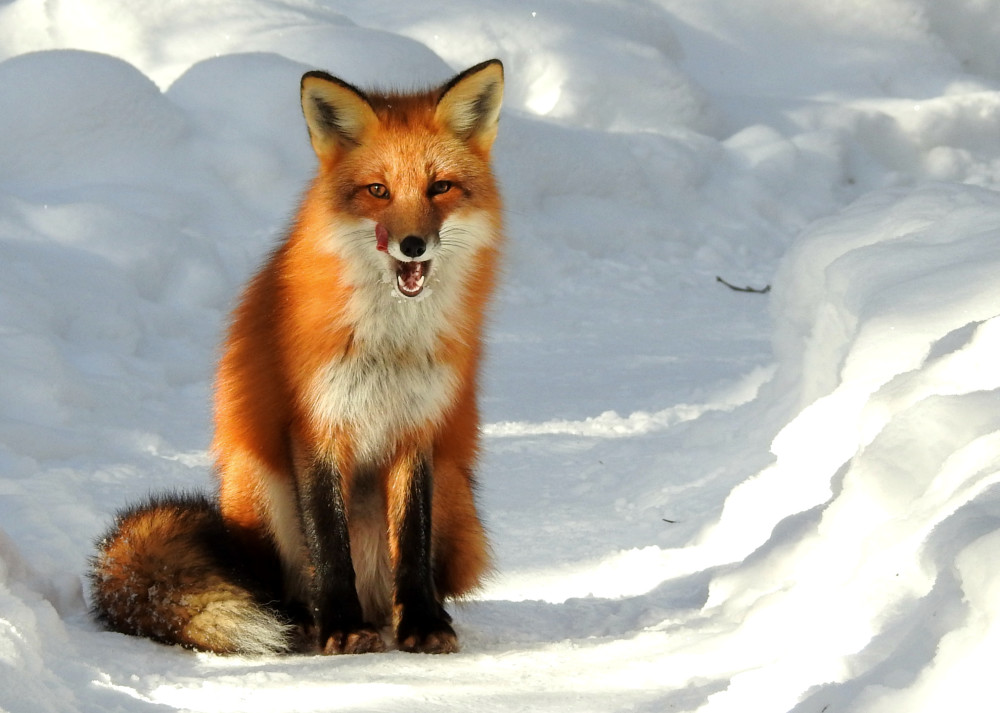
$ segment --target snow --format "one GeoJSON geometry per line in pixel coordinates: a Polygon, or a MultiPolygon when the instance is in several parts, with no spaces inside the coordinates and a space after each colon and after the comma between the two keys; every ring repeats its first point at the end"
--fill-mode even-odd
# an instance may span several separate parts
{"type": "Polygon", "coordinates": [[[516,3],[464,0],[353,4],[314,0],[10,1],[0,6],[0,549],[0,709],[10,713],[84,711],[747,711],[993,711],[992,670],[1000,652],[1000,308],[1000,66],[995,48],[1000,6],[983,0],[744,0],[683,0],[516,3]],[[119,507],[152,491],[210,488],[210,388],[221,331],[240,286],[280,235],[314,163],[296,100],[300,73],[321,67],[355,83],[406,87],[432,83],[493,55],[504,59],[508,84],[496,158],[511,239],[504,283],[490,328],[483,398],[482,507],[497,555],[497,574],[476,598],[452,607],[464,650],[448,657],[406,655],[246,658],[203,655],[102,631],[89,619],[83,577],[93,544],[119,507]],[[764,289],[764,295],[731,291],[715,279],[764,289]]]}

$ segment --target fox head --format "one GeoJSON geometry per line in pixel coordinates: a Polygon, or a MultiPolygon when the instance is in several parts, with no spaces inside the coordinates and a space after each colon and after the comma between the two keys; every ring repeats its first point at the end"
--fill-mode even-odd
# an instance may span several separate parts
{"type": "Polygon", "coordinates": [[[503,90],[503,67],[499,60],[489,60],[464,71],[439,88],[415,94],[368,92],[321,71],[306,72],[301,81],[301,100],[312,146],[320,162],[314,189],[322,190],[320,199],[330,210],[334,249],[379,274],[381,280],[391,283],[396,294],[408,300],[424,294],[425,287],[464,261],[462,256],[488,247],[499,232],[499,198],[490,167],[490,151],[496,136],[503,90]]]}

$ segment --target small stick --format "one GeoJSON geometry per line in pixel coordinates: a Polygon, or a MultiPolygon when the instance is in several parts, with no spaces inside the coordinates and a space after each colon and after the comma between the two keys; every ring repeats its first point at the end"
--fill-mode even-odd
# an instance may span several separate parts
{"type": "Polygon", "coordinates": [[[717,275],[716,280],[732,290],[740,292],[760,294],[765,294],[771,291],[771,286],[767,284],[764,288],[742,287],[736,286],[728,282],[721,277],[717,275]]]}

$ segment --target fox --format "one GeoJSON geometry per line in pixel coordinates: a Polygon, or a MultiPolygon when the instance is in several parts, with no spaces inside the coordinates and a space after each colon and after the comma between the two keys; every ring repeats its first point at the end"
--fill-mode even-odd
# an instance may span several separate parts
{"type": "Polygon", "coordinates": [[[215,378],[213,455],[217,495],[166,493],[122,509],[98,544],[89,571],[92,608],[99,622],[113,631],[218,654],[318,653],[359,655],[395,647],[406,652],[453,653],[460,648],[445,602],[473,594],[491,570],[491,549],[477,509],[476,465],[480,449],[478,388],[486,313],[496,288],[504,239],[501,199],[491,160],[503,94],[504,70],[495,58],[472,67],[428,91],[405,92],[362,89],[323,71],[307,71],[300,83],[301,106],[317,166],[286,235],[243,289],[224,340],[215,378]]]}

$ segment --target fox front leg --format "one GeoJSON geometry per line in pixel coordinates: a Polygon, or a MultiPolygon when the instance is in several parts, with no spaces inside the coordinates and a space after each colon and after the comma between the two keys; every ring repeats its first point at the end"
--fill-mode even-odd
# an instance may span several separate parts
{"type": "Polygon", "coordinates": [[[333,465],[318,459],[309,470],[300,489],[300,507],[304,533],[311,563],[308,592],[308,606],[318,632],[320,649],[325,654],[380,652],[384,650],[384,645],[376,628],[364,620],[356,587],[341,474],[333,465]]]}
{"type": "Polygon", "coordinates": [[[433,482],[430,461],[427,457],[418,455],[398,460],[390,475],[388,485],[388,497],[390,528],[390,553],[394,567],[394,590],[393,611],[397,642],[400,650],[427,653],[452,653],[459,650],[457,636],[450,623],[451,619],[441,604],[436,593],[433,578],[432,545],[432,494],[433,482]]]}

